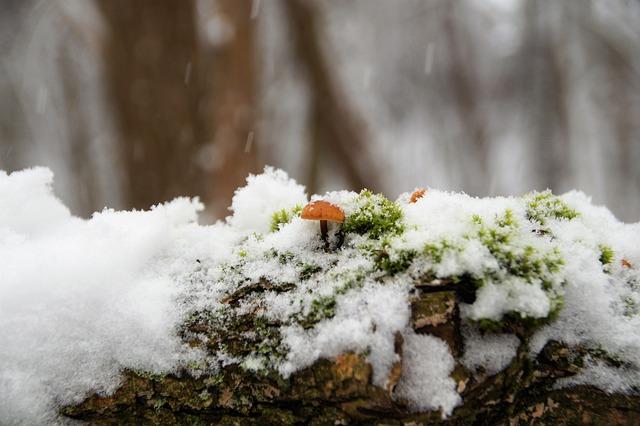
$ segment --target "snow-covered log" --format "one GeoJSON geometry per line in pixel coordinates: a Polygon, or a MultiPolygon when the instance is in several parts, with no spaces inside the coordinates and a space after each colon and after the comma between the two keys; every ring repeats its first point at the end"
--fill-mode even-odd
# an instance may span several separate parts
{"type": "MultiPolygon", "coordinates": [[[[400,333],[393,340],[398,358],[391,370],[384,386],[374,384],[372,367],[365,354],[350,352],[318,361],[285,379],[273,371],[254,373],[233,364],[214,373],[195,377],[184,371],[179,374],[163,375],[126,371],[123,385],[111,396],[94,395],[79,404],[63,408],[62,413],[70,417],[95,423],[124,424],[146,421],[152,423],[255,425],[272,424],[375,424],[396,425],[467,424],[494,425],[566,424],[638,424],[640,420],[640,397],[616,392],[607,393],[591,385],[581,385],[558,388],[559,383],[584,371],[587,357],[614,368],[620,367],[620,361],[580,346],[571,346],[552,340],[534,357],[529,357],[528,337],[517,325],[493,342],[494,350],[508,352],[516,345],[516,355],[497,372],[485,369],[470,370],[461,357],[464,347],[456,291],[432,292],[434,288],[421,288],[412,298],[412,328],[416,331],[405,341],[400,333]],[[459,405],[446,417],[441,410],[414,410],[395,395],[399,378],[403,382],[400,394],[418,402],[428,392],[441,393],[440,387],[450,387],[447,378],[453,381],[459,405]],[[433,375],[447,349],[454,355],[451,372],[446,376],[433,375]],[[409,373],[403,374],[403,363],[409,363],[409,373]]],[[[225,345],[243,345],[243,336],[255,329],[251,318],[227,330],[225,345]]],[[[200,323],[193,328],[201,332],[207,328],[200,323]]]]}
{"type": "Polygon", "coordinates": [[[548,192],[481,199],[426,188],[403,194],[395,202],[369,192],[340,191],[311,196],[311,208],[305,190],[281,171],[268,168],[237,191],[227,220],[208,227],[196,224],[199,202],[181,198],[147,211],[96,213],[89,221],[73,217],[50,192],[51,172],[39,168],[0,177],[0,424],[87,421],[91,423],[320,424],[636,424],[640,418],[640,304],[640,225],[619,223],[606,208],[593,206],[585,195],[573,191],[558,197],[548,192]]]}

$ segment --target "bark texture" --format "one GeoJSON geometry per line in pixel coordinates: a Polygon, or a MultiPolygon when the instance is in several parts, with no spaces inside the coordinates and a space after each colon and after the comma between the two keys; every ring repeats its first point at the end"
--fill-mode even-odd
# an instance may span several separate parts
{"type": "MultiPolygon", "coordinates": [[[[517,354],[506,369],[496,375],[488,375],[481,370],[469,372],[459,361],[464,351],[460,327],[458,303],[471,297],[458,289],[465,288],[438,280],[416,285],[417,290],[411,302],[412,314],[411,323],[416,332],[431,334],[446,340],[456,360],[456,366],[452,374],[464,402],[446,419],[438,411],[411,413],[403,402],[393,399],[394,387],[402,371],[401,361],[392,370],[385,389],[372,384],[372,369],[363,354],[347,353],[332,359],[324,359],[284,380],[276,372],[258,374],[245,371],[237,366],[229,366],[218,374],[194,378],[185,373],[180,375],[155,376],[127,370],[122,386],[111,396],[93,395],[78,405],[64,408],[62,412],[65,416],[95,424],[126,424],[130,423],[167,424],[276,425],[297,424],[328,425],[342,424],[415,425],[569,425],[583,424],[632,425],[640,424],[640,397],[617,394],[607,394],[591,386],[555,389],[554,385],[558,379],[574,375],[582,369],[587,355],[615,366],[617,361],[580,347],[570,347],[555,341],[549,342],[534,360],[528,356],[528,337],[531,333],[523,324],[505,323],[505,330],[516,334],[521,342],[517,354]]],[[[235,324],[238,329],[229,331],[224,338],[230,347],[245,347],[236,339],[254,325],[250,320],[235,324]]],[[[395,341],[397,353],[402,354],[402,337],[398,334],[395,341]]]]}

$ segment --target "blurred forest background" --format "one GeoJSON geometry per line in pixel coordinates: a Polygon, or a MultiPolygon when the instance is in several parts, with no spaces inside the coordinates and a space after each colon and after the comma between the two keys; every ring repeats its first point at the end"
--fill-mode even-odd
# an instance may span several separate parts
{"type": "Polygon", "coordinates": [[[178,195],[198,195],[207,204],[209,220],[226,216],[232,193],[249,172],[259,172],[267,163],[284,169],[313,192],[344,188],[370,188],[393,197],[423,185],[478,195],[520,194],[529,190],[550,188],[556,193],[578,188],[593,196],[595,202],[608,205],[621,220],[640,221],[640,2],[636,0],[42,0],[0,0],[0,168],[10,171],[34,165],[48,165],[56,174],[56,191],[76,214],[85,216],[106,206],[117,208],[145,208],[178,195]]]}

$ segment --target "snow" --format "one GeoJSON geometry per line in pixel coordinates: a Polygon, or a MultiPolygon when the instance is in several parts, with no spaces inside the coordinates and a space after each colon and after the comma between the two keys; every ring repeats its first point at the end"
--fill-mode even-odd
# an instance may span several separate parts
{"type": "Polygon", "coordinates": [[[318,361],[348,352],[364,353],[373,368],[373,384],[384,386],[398,357],[393,344],[397,333],[404,335],[402,376],[393,395],[414,410],[440,410],[446,417],[462,401],[450,376],[456,362],[444,341],[429,335],[417,335],[410,327],[410,296],[415,278],[426,276],[473,279],[478,287],[475,302],[461,305],[465,352],[459,361],[473,372],[491,375],[504,370],[514,357],[521,341],[513,335],[482,331],[483,322],[497,324],[509,317],[541,322],[529,345],[532,357],[551,339],[605,353],[625,364],[621,370],[603,363],[594,355],[580,375],[557,383],[557,387],[586,382],[608,391],[629,392],[640,384],[640,224],[622,224],[606,208],[593,205],[588,197],[575,191],[556,197],[546,193],[515,197],[478,198],[431,189],[414,204],[405,193],[394,204],[403,213],[398,223],[385,224],[379,199],[344,190],[308,197],[304,188],[282,171],[267,167],[262,174],[248,176],[246,185],[235,192],[229,218],[208,227],[196,223],[202,206],[197,199],[179,198],[146,211],[115,211],[107,209],[86,220],[75,217],[52,193],[52,172],[39,167],[0,176],[0,423],[36,424],[62,421],[56,415],[57,406],[80,401],[93,392],[108,393],[117,389],[123,368],[164,373],[198,364],[211,371],[234,363],[251,372],[272,369],[286,377],[318,361]],[[177,336],[191,318],[203,315],[222,327],[249,313],[262,321],[271,334],[257,328],[249,333],[262,347],[246,355],[220,349],[212,353],[192,343],[209,337],[193,334],[189,346],[177,336]],[[309,200],[324,199],[343,209],[347,218],[365,211],[381,235],[340,231],[340,225],[330,225],[330,250],[324,250],[317,222],[304,220],[292,212],[309,200]],[[286,211],[288,219],[272,230],[273,213],[286,211]],[[238,292],[244,295],[231,307],[225,300],[238,292]],[[257,292],[250,287],[264,282],[271,284],[257,292]],[[393,267],[379,261],[383,252],[393,267]]]}
{"type": "Polygon", "coordinates": [[[461,399],[456,390],[456,384],[449,376],[454,367],[454,360],[445,342],[435,337],[428,335],[417,335],[411,331],[407,331],[403,348],[403,370],[401,379],[396,390],[398,397],[409,402],[409,407],[415,411],[441,409],[444,417],[450,415],[454,407],[460,403],[461,399]]]}
{"type": "Polygon", "coordinates": [[[488,281],[476,294],[477,298],[475,304],[461,306],[461,310],[464,316],[471,319],[477,320],[485,318],[495,320],[499,320],[506,314],[513,311],[524,312],[533,317],[540,318],[547,316],[550,311],[550,303],[545,293],[541,287],[532,285],[519,278],[511,277],[501,281],[498,285],[488,281]]]}
{"type": "Polygon", "coordinates": [[[247,179],[247,185],[237,190],[232,200],[231,210],[233,214],[229,219],[229,223],[238,229],[266,233],[271,229],[271,215],[278,210],[287,209],[306,204],[307,200],[305,188],[289,178],[285,172],[271,167],[266,167],[263,174],[257,175],[250,175],[247,179]]]}
{"type": "Polygon", "coordinates": [[[172,263],[179,249],[186,249],[178,241],[194,222],[201,205],[196,201],[179,199],[146,212],[117,212],[106,210],[85,221],[71,216],[68,211],[51,193],[52,172],[38,168],[0,176],[0,359],[0,424],[17,423],[42,424],[51,421],[54,404],[75,402],[89,391],[110,392],[119,384],[119,371],[124,367],[168,372],[180,361],[189,357],[172,331],[178,314],[171,305],[177,286],[162,262],[172,263]]]}
{"type": "Polygon", "coordinates": [[[483,334],[472,327],[468,326],[463,329],[463,333],[465,345],[465,352],[461,360],[462,364],[471,371],[475,371],[481,366],[488,376],[495,374],[506,368],[516,355],[520,341],[514,334],[494,333],[487,333],[483,334]]]}
{"type": "MultiPolygon", "coordinates": [[[[628,225],[618,222],[606,208],[593,206],[584,194],[572,192],[565,196],[566,201],[581,211],[582,215],[570,224],[557,224],[553,231],[564,246],[565,253],[567,284],[565,290],[565,304],[557,320],[540,330],[533,338],[531,348],[534,354],[541,350],[546,342],[553,339],[572,345],[583,345],[589,348],[606,350],[608,354],[630,363],[631,370],[635,372],[631,377],[637,377],[640,370],[640,317],[637,310],[629,309],[625,302],[628,298],[638,300],[640,293],[640,247],[637,243],[640,239],[640,224],[628,225]],[[600,254],[598,247],[601,243],[610,246],[615,254],[612,264],[603,269],[598,260],[600,254]],[[621,265],[623,258],[631,263],[631,269],[621,265]]],[[[615,376],[606,374],[612,369],[601,368],[594,361],[589,374],[584,373],[584,377],[594,377],[593,384],[604,383],[607,376],[615,383],[615,376]]],[[[621,385],[619,391],[629,388],[621,385]]],[[[607,385],[606,390],[614,388],[607,385]]]]}
{"type": "Polygon", "coordinates": [[[383,387],[396,358],[394,347],[394,336],[396,332],[403,329],[408,322],[410,312],[407,303],[407,288],[404,284],[388,285],[369,283],[360,290],[342,299],[335,316],[331,319],[323,321],[316,327],[308,331],[303,330],[300,326],[289,326],[284,331],[285,342],[291,349],[285,362],[280,368],[280,372],[285,376],[310,365],[320,358],[329,358],[348,352],[364,352],[370,349],[368,360],[374,367],[373,383],[383,387]]]}
{"type": "Polygon", "coordinates": [[[619,392],[637,394],[637,387],[640,382],[640,373],[637,369],[623,368],[615,368],[599,361],[587,360],[587,364],[585,368],[574,376],[560,379],[555,385],[556,389],[564,388],[581,385],[592,385],[608,393],[612,393],[619,392]]]}
{"type": "Polygon", "coordinates": [[[36,234],[65,221],[71,220],[69,210],[59,201],[53,197],[49,196],[53,175],[50,170],[43,168],[15,172],[8,176],[5,171],[0,171],[0,223],[4,231],[12,230],[16,233],[30,235],[36,234]],[[43,212],[47,212],[47,216],[43,218],[43,212]]]}

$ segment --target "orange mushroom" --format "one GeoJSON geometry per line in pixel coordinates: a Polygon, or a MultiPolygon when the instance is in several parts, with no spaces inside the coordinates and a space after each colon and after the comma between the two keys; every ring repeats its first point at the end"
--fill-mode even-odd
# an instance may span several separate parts
{"type": "Polygon", "coordinates": [[[631,262],[624,258],[622,258],[621,261],[621,266],[625,268],[631,268],[632,266],[631,262]]]}
{"type": "Polygon", "coordinates": [[[424,188],[421,188],[417,189],[411,194],[410,199],[410,203],[414,203],[425,195],[427,191],[428,190],[424,188]]]}
{"type": "Polygon", "coordinates": [[[308,220],[319,220],[320,222],[321,236],[327,247],[328,245],[327,235],[328,233],[328,228],[327,221],[343,223],[345,218],[344,212],[338,207],[324,200],[319,200],[310,203],[305,206],[301,213],[301,218],[308,220]]]}

